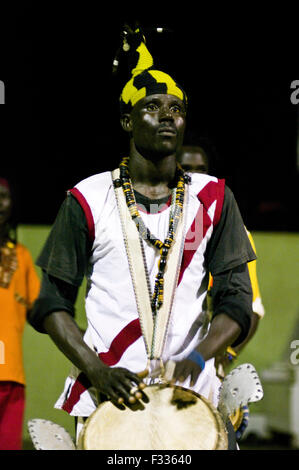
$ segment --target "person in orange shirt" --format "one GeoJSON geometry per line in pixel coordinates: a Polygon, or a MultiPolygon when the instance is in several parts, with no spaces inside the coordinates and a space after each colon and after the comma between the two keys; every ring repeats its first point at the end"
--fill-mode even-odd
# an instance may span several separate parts
{"type": "Polygon", "coordinates": [[[27,315],[39,293],[40,283],[30,253],[27,248],[16,241],[16,226],[12,221],[13,205],[10,185],[6,179],[0,177],[0,304],[1,308],[0,319],[0,450],[22,450],[22,432],[25,403],[25,378],[23,362],[22,338],[27,315]]]}

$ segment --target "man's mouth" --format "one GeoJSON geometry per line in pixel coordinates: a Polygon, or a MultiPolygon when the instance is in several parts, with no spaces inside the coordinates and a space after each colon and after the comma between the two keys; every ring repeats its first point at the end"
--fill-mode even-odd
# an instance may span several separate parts
{"type": "Polygon", "coordinates": [[[170,126],[160,126],[158,129],[158,134],[160,135],[169,136],[173,136],[177,134],[176,129],[170,126]]]}

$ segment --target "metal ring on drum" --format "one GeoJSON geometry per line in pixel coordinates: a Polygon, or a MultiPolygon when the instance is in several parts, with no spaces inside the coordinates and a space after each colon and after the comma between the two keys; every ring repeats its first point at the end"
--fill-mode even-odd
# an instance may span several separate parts
{"type": "Polygon", "coordinates": [[[226,450],[228,446],[228,440],[226,428],[221,415],[209,401],[200,395],[190,390],[168,384],[161,385],[150,385],[143,390],[149,399],[149,403],[145,404],[143,410],[132,411],[131,409],[120,410],[110,402],[103,402],[89,417],[85,423],[80,434],[77,448],[83,450],[215,450],[226,450]]]}

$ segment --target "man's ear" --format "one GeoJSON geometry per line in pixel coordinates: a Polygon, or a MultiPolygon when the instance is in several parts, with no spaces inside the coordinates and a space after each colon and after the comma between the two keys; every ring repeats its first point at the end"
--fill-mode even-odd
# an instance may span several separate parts
{"type": "Polygon", "coordinates": [[[129,114],[123,114],[120,119],[121,127],[122,125],[123,130],[127,132],[131,132],[133,127],[132,124],[131,115],[129,114]]]}

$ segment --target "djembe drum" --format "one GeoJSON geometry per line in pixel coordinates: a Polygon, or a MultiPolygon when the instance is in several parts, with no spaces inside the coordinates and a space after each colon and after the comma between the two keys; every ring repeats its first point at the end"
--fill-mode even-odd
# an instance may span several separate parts
{"type": "Polygon", "coordinates": [[[80,434],[78,445],[78,449],[85,450],[213,450],[224,450],[228,448],[228,442],[226,429],[220,414],[207,399],[189,390],[179,387],[167,385],[151,385],[146,388],[145,392],[150,401],[145,405],[143,410],[132,411],[131,409],[120,410],[108,401],[101,404],[90,416],[85,423],[80,434]]]}

